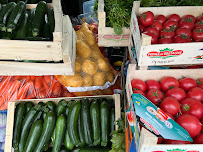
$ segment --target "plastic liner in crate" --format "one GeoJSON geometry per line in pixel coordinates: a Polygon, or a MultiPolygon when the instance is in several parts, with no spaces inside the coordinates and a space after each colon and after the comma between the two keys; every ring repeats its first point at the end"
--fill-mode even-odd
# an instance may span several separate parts
{"type": "MultiPolygon", "coordinates": [[[[0,143],[4,142],[5,141],[6,129],[7,115],[7,110],[3,111],[0,111],[0,143]]],[[[3,148],[1,148],[2,146],[2,144],[0,144],[0,152],[3,148]]]]}

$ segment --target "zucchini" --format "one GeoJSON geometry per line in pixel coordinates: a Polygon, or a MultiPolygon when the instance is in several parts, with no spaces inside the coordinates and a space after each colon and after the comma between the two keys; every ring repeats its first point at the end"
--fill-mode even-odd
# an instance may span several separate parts
{"type": "Polygon", "coordinates": [[[40,119],[43,112],[41,111],[40,110],[33,121],[34,122],[40,119]]]}
{"type": "Polygon", "coordinates": [[[59,101],[56,109],[56,115],[59,116],[62,114],[64,114],[66,109],[67,103],[66,101],[62,99],[62,100],[59,101]]]}
{"type": "Polygon", "coordinates": [[[47,14],[45,14],[45,23],[43,27],[42,37],[46,38],[51,40],[53,38],[52,35],[52,34],[50,30],[50,23],[49,25],[47,14]]]}
{"type": "Polygon", "coordinates": [[[36,145],[39,138],[41,134],[41,131],[43,127],[43,121],[39,119],[40,120],[35,121],[33,124],[29,133],[29,135],[24,149],[23,152],[30,152],[34,150],[35,146],[36,145]]]}
{"type": "Polygon", "coordinates": [[[28,12],[27,11],[24,15],[24,17],[19,29],[17,32],[15,37],[18,38],[22,38],[26,37],[27,29],[28,16],[28,12]]]}
{"type": "Polygon", "coordinates": [[[84,132],[85,140],[85,141],[88,146],[92,146],[93,142],[93,136],[91,123],[90,110],[90,103],[88,99],[89,98],[84,98],[86,99],[82,100],[81,112],[82,128],[84,132]]]}
{"type": "Polygon", "coordinates": [[[90,110],[91,119],[93,131],[93,138],[94,140],[93,145],[96,146],[100,145],[101,140],[100,137],[100,118],[99,103],[96,101],[94,101],[91,103],[90,110]]]}
{"type": "Polygon", "coordinates": [[[60,151],[58,152],[69,152],[69,150],[65,148],[66,147],[62,145],[60,151]]]}
{"type": "Polygon", "coordinates": [[[1,0],[1,4],[7,4],[8,2],[8,0],[1,0]]]}
{"type": "Polygon", "coordinates": [[[19,25],[21,20],[22,20],[22,18],[24,15],[26,9],[26,5],[25,2],[21,1],[20,2],[19,1],[13,10],[9,18],[7,25],[7,32],[14,32],[12,31],[16,30],[17,26],[19,25]]]}
{"type": "Polygon", "coordinates": [[[6,39],[10,40],[14,38],[15,34],[15,33],[4,32],[3,30],[2,35],[2,39],[6,39]]]}
{"type": "Polygon", "coordinates": [[[0,4],[0,11],[1,11],[3,7],[1,3],[0,4]]]}
{"type": "Polygon", "coordinates": [[[29,130],[33,121],[37,115],[39,110],[41,109],[41,106],[39,105],[35,105],[27,114],[24,119],[22,123],[22,127],[21,136],[19,144],[19,152],[23,152],[23,150],[25,146],[27,139],[29,130]]]}
{"type": "Polygon", "coordinates": [[[80,146],[82,147],[86,145],[84,134],[84,131],[82,127],[82,122],[81,117],[79,114],[78,121],[78,129],[80,140],[80,146]]]}
{"type": "Polygon", "coordinates": [[[15,2],[12,2],[8,3],[5,7],[5,9],[4,7],[0,16],[0,30],[2,31],[6,31],[6,24],[8,20],[10,15],[14,8],[15,8],[16,4],[15,2]]]}
{"type": "Polygon", "coordinates": [[[56,105],[53,101],[49,101],[44,104],[50,109],[48,110],[55,112],[56,106],[56,105]]]}
{"type": "Polygon", "coordinates": [[[19,103],[16,107],[15,111],[14,122],[13,136],[13,140],[12,142],[14,150],[18,151],[19,146],[20,136],[22,125],[22,123],[25,111],[25,105],[23,103],[19,103]]]}
{"type": "Polygon", "coordinates": [[[80,113],[81,105],[80,101],[75,101],[73,102],[72,103],[68,114],[67,123],[68,133],[72,143],[77,147],[79,146],[80,142],[80,140],[78,130],[78,117],[80,113]]]}
{"type": "Polygon", "coordinates": [[[100,106],[100,111],[101,127],[101,146],[105,146],[103,147],[107,146],[109,139],[109,113],[110,115],[109,110],[109,106],[108,102],[104,101],[103,101],[100,106]]]}
{"type": "Polygon", "coordinates": [[[29,101],[28,101],[26,102],[25,103],[25,114],[27,114],[28,113],[31,108],[32,110],[32,108],[34,105],[35,104],[29,101]]]}
{"type": "Polygon", "coordinates": [[[55,126],[56,118],[54,112],[50,111],[51,112],[48,112],[44,121],[42,132],[37,144],[35,147],[34,152],[39,152],[43,151],[44,145],[48,144],[46,143],[49,142],[50,139],[55,126]]]}
{"type": "Polygon", "coordinates": [[[67,118],[70,108],[71,107],[67,106],[65,108],[65,113],[64,113],[66,116],[67,118]]]}
{"type": "Polygon", "coordinates": [[[55,30],[55,22],[54,13],[54,9],[53,8],[49,8],[48,13],[48,21],[50,25],[50,31],[52,35],[53,38],[53,33],[55,30]]]}
{"type": "Polygon", "coordinates": [[[104,147],[106,148],[102,147],[96,148],[97,147],[92,148],[94,147],[90,148],[92,147],[82,147],[80,148],[76,148],[70,152],[109,152],[111,149],[108,147],[104,147]]]}
{"type": "Polygon", "coordinates": [[[45,104],[46,103],[42,102],[37,103],[42,106],[45,106],[45,104]]]}
{"type": "Polygon", "coordinates": [[[32,35],[35,37],[39,36],[40,32],[41,33],[44,22],[44,18],[46,13],[47,13],[47,5],[45,1],[40,1],[37,6],[36,9],[35,15],[33,19],[32,26],[32,35]]]}
{"type": "Polygon", "coordinates": [[[65,115],[61,114],[63,115],[61,115],[57,118],[55,130],[55,136],[56,136],[54,144],[52,150],[52,152],[58,152],[60,150],[63,140],[64,142],[64,137],[66,129],[66,119],[65,115]]]}
{"type": "Polygon", "coordinates": [[[111,132],[115,131],[115,109],[113,108],[111,109],[110,120],[110,132],[113,133],[111,132]]]}
{"type": "Polygon", "coordinates": [[[29,13],[29,17],[27,27],[27,33],[26,37],[32,37],[32,22],[35,15],[35,10],[37,9],[34,8],[30,10],[29,13]]]}

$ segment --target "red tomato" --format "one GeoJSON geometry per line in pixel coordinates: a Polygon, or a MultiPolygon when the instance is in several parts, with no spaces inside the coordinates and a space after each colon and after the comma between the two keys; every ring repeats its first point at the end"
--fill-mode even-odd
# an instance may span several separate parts
{"type": "Polygon", "coordinates": [[[151,42],[151,44],[157,44],[158,40],[157,34],[156,36],[155,34],[148,31],[145,32],[142,32],[145,34],[152,37],[151,42]]]}
{"type": "Polygon", "coordinates": [[[171,38],[162,38],[158,40],[158,44],[169,44],[173,42],[171,38]]]}
{"type": "Polygon", "coordinates": [[[171,88],[179,87],[179,81],[175,78],[173,77],[167,76],[163,78],[162,78],[160,82],[161,88],[163,92],[165,92],[171,88]]]}
{"type": "Polygon", "coordinates": [[[198,87],[202,88],[203,90],[203,78],[199,78],[197,81],[198,87]]]}
{"type": "Polygon", "coordinates": [[[198,27],[194,29],[192,35],[192,37],[194,41],[197,40],[203,39],[203,27],[198,27]]]}
{"type": "Polygon", "coordinates": [[[145,28],[143,32],[149,32],[155,34],[158,38],[159,36],[159,31],[153,27],[148,27],[146,28],[145,28]]]}
{"type": "Polygon", "coordinates": [[[141,90],[143,92],[147,91],[146,90],[146,86],[145,82],[139,79],[134,79],[131,81],[132,89],[135,90],[141,90]]]}
{"type": "MultiPolygon", "coordinates": [[[[203,123],[203,119],[202,117],[201,124],[203,124],[203,123]]],[[[203,125],[202,126],[202,131],[200,132],[203,132],[203,125]]]]}
{"type": "Polygon", "coordinates": [[[185,98],[186,98],[186,94],[184,90],[180,88],[171,88],[173,89],[169,89],[166,93],[165,96],[168,97],[172,97],[176,98],[179,102],[185,98]]]}
{"type": "Polygon", "coordinates": [[[171,30],[170,30],[165,29],[161,31],[160,34],[160,38],[168,38],[172,39],[175,35],[175,32],[171,30]]]}
{"type": "Polygon", "coordinates": [[[180,27],[190,28],[188,29],[193,30],[195,26],[195,23],[191,20],[190,20],[184,19],[186,20],[181,20],[179,24],[180,27]]]}
{"type": "Polygon", "coordinates": [[[201,102],[203,102],[203,89],[198,87],[194,87],[196,88],[192,88],[187,94],[187,97],[196,99],[201,102]]]}
{"type": "Polygon", "coordinates": [[[155,18],[155,20],[161,22],[159,23],[164,24],[166,21],[166,17],[163,15],[156,15],[155,18]]]}
{"type": "Polygon", "coordinates": [[[166,112],[165,112],[169,117],[175,121],[175,119],[170,113],[166,112]]]}
{"type": "Polygon", "coordinates": [[[200,134],[196,137],[195,138],[193,142],[195,144],[203,144],[203,133],[200,134]]]}
{"type": "Polygon", "coordinates": [[[163,138],[159,137],[158,138],[157,144],[161,144],[163,140],[163,138]]]}
{"type": "Polygon", "coordinates": [[[191,142],[189,141],[184,141],[176,140],[164,139],[162,143],[165,144],[191,144],[191,142]]]}
{"type": "Polygon", "coordinates": [[[152,24],[152,28],[153,26],[156,30],[161,31],[163,29],[163,25],[158,21],[156,21],[152,24]]]}
{"type": "Polygon", "coordinates": [[[167,18],[168,20],[172,20],[178,22],[181,20],[180,16],[177,14],[170,14],[172,15],[168,15],[167,18]]]}
{"type": "Polygon", "coordinates": [[[203,20],[198,21],[200,22],[196,22],[195,27],[195,28],[198,27],[203,27],[203,20]]]}
{"type": "Polygon", "coordinates": [[[156,89],[153,89],[149,90],[146,94],[146,98],[147,98],[154,104],[158,106],[162,100],[164,96],[162,92],[160,90],[156,89]]]}
{"type": "Polygon", "coordinates": [[[192,39],[189,37],[185,35],[177,35],[173,38],[173,42],[176,43],[185,43],[192,42],[192,39]]]}
{"type": "Polygon", "coordinates": [[[175,33],[177,34],[175,35],[186,35],[186,36],[191,38],[192,37],[192,33],[190,29],[183,27],[179,28],[178,28],[175,33]]]}
{"type": "Polygon", "coordinates": [[[187,130],[191,137],[192,138],[196,136],[200,133],[202,125],[198,119],[194,116],[190,114],[184,114],[180,115],[177,119],[176,122],[185,129],[187,130]]]}
{"type": "Polygon", "coordinates": [[[192,15],[185,15],[180,19],[185,20],[190,20],[194,22],[195,23],[196,22],[196,18],[192,15]]]}
{"type": "Polygon", "coordinates": [[[203,39],[198,39],[200,40],[196,40],[193,42],[203,42],[203,39]]]}
{"type": "Polygon", "coordinates": [[[144,26],[140,24],[139,26],[138,24],[140,32],[141,33],[144,31],[145,27],[146,26],[144,26]]]}
{"type": "Polygon", "coordinates": [[[190,114],[194,116],[200,120],[202,119],[203,115],[203,104],[197,100],[195,99],[189,98],[187,98],[181,101],[181,110],[182,114],[190,114]]]}
{"type": "Polygon", "coordinates": [[[178,27],[179,26],[177,22],[172,20],[168,20],[168,21],[163,24],[165,25],[163,25],[165,29],[169,29],[175,31],[178,27]]]}
{"type": "Polygon", "coordinates": [[[133,93],[142,94],[144,96],[145,96],[144,92],[143,92],[140,90],[133,90],[133,93]]]}
{"type": "Polygon", "coordinates": [[[148,92],[150,89],[156,89],[160,90],[161,88],[160,83],[158,81],[154,80],[147,80],[146,83],[146,88],[148,92]]]}
{"type": "Polygon", "coordinates": [[[191,78],[183,78],[179,80],[180,85],[180,89],[181,88],[186,91],[186,92],[195,87],[197,87],[197,83],[196,80],[195,80],[191,78]]]}
{"type": "Polygon", "coordinates": [[[169,113],[173,116],[174,116],[178,113],[180,109],[180,105],[177,99],[176,99],[172,97],[166,97],[166,99],[165,97],[161,103],[160,102],[159,108],[163,110],[165,112],[169,113]]]}
{"type": "Polygon", "coordinates": [[[138,18],[141,24],[145,26],[146,27],[151,26],[153,24],[154,20],[154,15],[151,11],[147,11],[147,12],[142,13],[138,18]]]}
{"type": "Polygon", "coordinates": [[[197,22],[201,20],[203,20],[203,15],[201,15],[196,18],[197,22]]]}

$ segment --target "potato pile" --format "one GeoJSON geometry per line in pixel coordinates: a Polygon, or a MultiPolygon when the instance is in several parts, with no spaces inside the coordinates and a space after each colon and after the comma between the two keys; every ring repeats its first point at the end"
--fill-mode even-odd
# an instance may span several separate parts
{"type": "Polygon", "coordinates": [[[114,77],[113,70],[111,66],[108,61],[104,57],[97,46],[95,38],[87,23],[85,23],[81,25],[80,29],[76,32],[77,36],[76,49],[75,72],[75,76],[60,76],[60,78],[59,78],[65,86],[75,87],[102,86],[107,82],[107,81],[112,82],[114,81],[114,77]]]}

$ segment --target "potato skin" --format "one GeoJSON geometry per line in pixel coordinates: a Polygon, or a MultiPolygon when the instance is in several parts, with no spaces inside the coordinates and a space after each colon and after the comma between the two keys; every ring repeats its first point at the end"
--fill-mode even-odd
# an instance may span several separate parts
{"type": "Polygon", "coordinates": [[[92,51],[90,47],[88,46],[90,45],[88,45],[84,42],[80,40],[77,40],[76,45],[77,50],[76,48],[76,54],[83,58],[89,58],[91,54],[92,51]]]}
{"type": "Polygon", "coordinates": [[[92,77],[91,75],[87,75],[83,76],[84,87],[85,86],[92,86],[93,82],[92,77]]]}
{"type": "Polygon", "coordinates": [[[83,80],[79,73],[75,73],[75,75],[73,76],[66,76],[62,77],[64,78],[67,85],[67,86],[74,87],[79,87],[83,86],[83,80]]]}
{"type": "Polygon", "coordinates": [[[82,64],[82,71],[90,75],[93,75],[97,73],[98,67],[95,62],[92,61],[88,59],[86,59],[82,64]]]}
{"type": "Polygon", "coordinates": [[[93,84],[96,86],[102,86],[106,83],[105,74],[104,72],[97,72],[93,77],[93,84]]]}
{"type": "Polygon", "coordinates": [[[110,67],[109,69],[109,64],[107,62],[104,58],[100,58],[97,60],[97,64],[99,68],[99,69],[106,72],[109,71],[110,67]]]}

